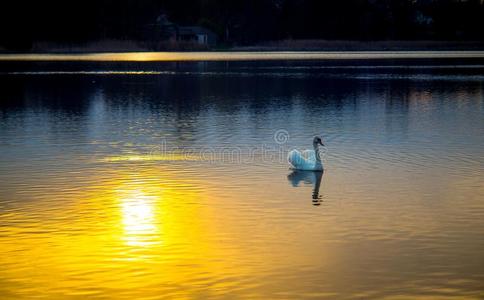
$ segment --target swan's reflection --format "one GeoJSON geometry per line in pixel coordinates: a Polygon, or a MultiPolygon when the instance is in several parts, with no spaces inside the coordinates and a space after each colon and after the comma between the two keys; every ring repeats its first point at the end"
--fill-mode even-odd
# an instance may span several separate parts
{"type": "Polygon", "coordinates": [[[307,184],[311,184],[314,186],[312,195],[312,199],[313,205],[320,205],[322,197],[319,194],[320,187],[324,171],[309,171],[295,170],[288,175],[288,179],[294,187],[298,187],[301,181],[307,184]]]}

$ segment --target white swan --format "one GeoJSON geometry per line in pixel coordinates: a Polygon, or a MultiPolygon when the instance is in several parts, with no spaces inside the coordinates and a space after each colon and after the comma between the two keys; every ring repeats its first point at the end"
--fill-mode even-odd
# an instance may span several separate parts
{"type": "Polygon", "coordinates": [[[288,153],[288,161],[294,169],[300,170],[315,171],[323,171],[323,166],[321,160],[319,149],[319,145],[324,146],[320,137],[316,136],[313,140],[313,146],[314,150],[305,150],[301,152],[297,150],[293,150],[288,153]]]}

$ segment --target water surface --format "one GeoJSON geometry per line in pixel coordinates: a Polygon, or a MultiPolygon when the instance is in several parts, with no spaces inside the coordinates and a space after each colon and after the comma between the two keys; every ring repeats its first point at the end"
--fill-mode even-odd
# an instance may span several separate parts
{"type": "Polygon", "coordinates": [[[135,65],[117,63],[97,65],[46,63],[2,66],[0,100],[0,290],[1,299],[37,298],[44,299],[129,299],[231,298],[327,299],[376,298],[401,299],[478,299],[484,297],[484,121],[484,64],[480,61],[443,62],[427,60],[418,63],[391,61],[385,63],[267,62],[156,63],[135,65]],[[324,175],[290,171],[284,157],[290,148],[309,149],[314,134],[322,135],[327,147],[323,149],[324,175]]]}

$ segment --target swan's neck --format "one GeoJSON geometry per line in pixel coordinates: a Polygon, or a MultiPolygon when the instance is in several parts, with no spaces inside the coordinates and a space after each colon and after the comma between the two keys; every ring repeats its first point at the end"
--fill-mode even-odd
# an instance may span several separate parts
{"type": "Polygon", "coordinates": [[[319,147],[318,144],[313,144],[314,149],[315,153],[316,161],[318,164],[321,164],[321,160],[319,147]]]}

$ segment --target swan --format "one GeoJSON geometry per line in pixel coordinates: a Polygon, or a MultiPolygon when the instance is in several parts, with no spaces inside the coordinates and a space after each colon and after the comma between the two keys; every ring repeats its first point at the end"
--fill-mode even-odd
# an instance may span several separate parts
{"type": "Polygon", "coordinates": [[[292,166],[292,168],[297,170],[316,171],[323,171],[323,167],[320,156],[319,145],[324,146],[321,138],[317,136],[313,140],[313,146],[314,150],[305,150],[301,152],[297,150],[291,150],[288,154],[288,161],[292,166]]]}

